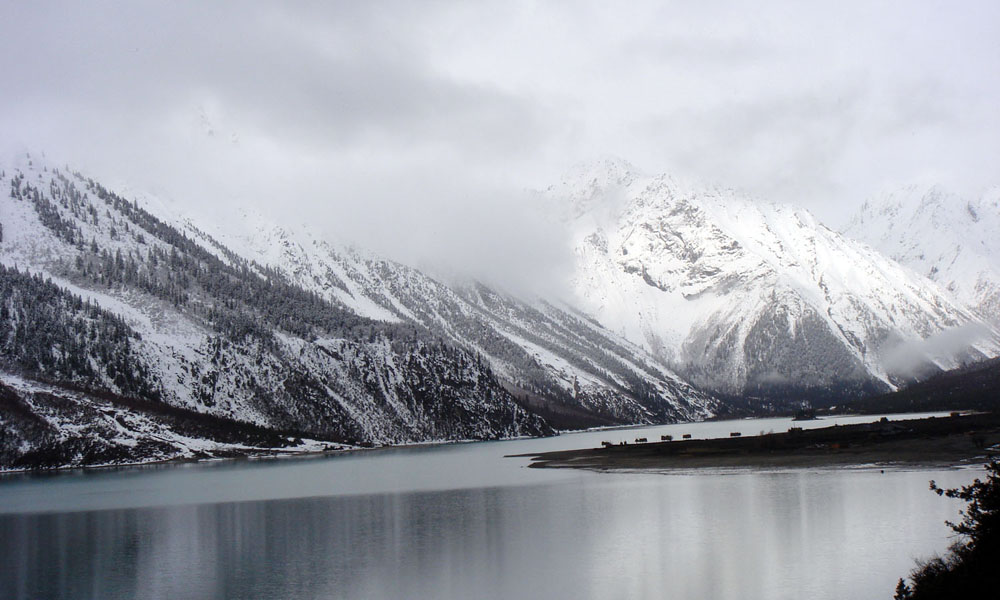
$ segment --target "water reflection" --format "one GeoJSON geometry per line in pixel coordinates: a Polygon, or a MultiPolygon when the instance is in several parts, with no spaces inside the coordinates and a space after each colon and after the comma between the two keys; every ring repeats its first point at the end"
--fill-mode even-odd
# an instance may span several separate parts
{"type": "Polygon", "coordinates": [[[259,501],[46,514],[0,515],[0,596],[15,598],[827,598],[887,598],[897,578],[911,569],[913,557],[944,549],[948,542],[944,519],[954,518],[958,505],[927,492],[927,480],[934,477],[947,486],[968,482],[975,474],[969,471],[879,471],[873,470],[685,475],[610,475],[579,478],[536,485],[259,501]]]}
{"type": "MultiPolygon", "coordinates": [[[[0,514],[137,508],[184,504],[214,503],[357,494],[373,494],[538,484],[585,478],[588,474],[577,471],[526,469],[527,459],[502,458],[506,455],[532,453],[599,446],[602,440],[622,441],[642,437],[657,441],[660,435],[672,435],[677,439],[687,432],[695,438],[728,437],[731,431],[741,431],[744,436],[770,431],[784,431],[793,425],[804,428],[877,421],[879,416],[845,416],[795,423],[789,418],[781,418],[694,423],[575,433],[551,438],[385,449],[298,459],[262,461],[227,461],[161,465],[120,469],[64,471],[45,475],[25,474],[0,475],[0,514]]],[[[891,415],[891,419],[916,418],[926,415],[891,415]]]]}

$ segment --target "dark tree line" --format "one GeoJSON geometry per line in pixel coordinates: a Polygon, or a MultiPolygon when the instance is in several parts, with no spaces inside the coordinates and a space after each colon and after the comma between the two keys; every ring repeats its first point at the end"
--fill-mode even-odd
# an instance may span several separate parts
{"type": "Polygon", "coordinates": [[[132,344],[140,338],[123,319],[79,297],[60,288],[48,280],[0,265],[0,356],[4,362],[28,374],[48,379],[102,387],[105,380],[110,380],[120,393],[150,398],[157,398],[157,388],[144,364],[136,358],[132,344]]]}

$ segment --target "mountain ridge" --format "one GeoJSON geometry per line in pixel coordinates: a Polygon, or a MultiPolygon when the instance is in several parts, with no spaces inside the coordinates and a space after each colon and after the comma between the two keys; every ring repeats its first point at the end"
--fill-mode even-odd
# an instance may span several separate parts
{"type": "Polygon", "coordinates": [[[797,406],[814,401],[866,395],[1000,353],[1000,336],[959,301],[871,248],[825,227],[804,209],[757,201],[734,190],[664,175],[650,176],[617,158],[578,168],[539,195],[557,236],[567,236],[575,258],[572,294],[561,299],[519,296],[472,279],[445,282],[413,267],[325,237],[306,226],[279,225],[251,210],[235,210],[221,223],[180,216],[153,195],[127,199],[83,175],[30,156],[0,173],[0,184],[11,190],[0,202],[0,311],[0,418],[13,425],[0,442],[0,460],[12,465],[27,455],[48,466],[269,452],[263,438],[290,452],[350,446],[551,434],[557,429],[702,419],[752,406],[797,406]],[[159,405],[182,413],[156,412],[159,405]]]}
{"type": "MultiPolygon", "coordinates": [[[[843,388],[853,384],[861,392],[892,388],[913,373],[886,371],[887,355],[942,331],[980,320],[937,288],[877,253],[821,225],[804,209],[754,201],[731,189],[687,183],[669,176],[639,176],[617,164],[598,164],[598,173],[551,187],[545,192],[552,205],[563,206],[562,221],[569,230],[577,260],[574,282],[579,309],[595,316],[602,324],[658,356],[697,384],[724,393],[764,392],[782,381],[807,383],[795,387],[843,388]]],[[[946,369],[975,358],[995,355],[998,349],[997,334],[986,326],[983,338],[971,341],[969,354],[948,356],[928,352],[904,371],[946,369]]]]}
{"type": "MultiPolygon", "coordinates": [[[[3,299],[5,311],[31,317],[3,320],[0,338],[16,341],[4,347],[0,377],[20,398],[13,412],[31,411],[48,425],[48,444],[61,444],[65,451],[43,451],[27,436],[3,440],[8,460],[14,451],[66,457],[67,464],[84,464],[96,455],[147,460],[235,451],[217,444],[153,443],[167,434],[167,423],[144,423],[145,431],[117,437],[117,427],[91,428],[85,423],[88,403],[110,413],[122,412],[79,390],[152,399],[174,407],[276,431],[292,430],[337,444],[390,444],[418,441],[497,438],[552,434],[554,429],[540,414],[573,425],[645,423],[709,417],[717,401],[687,384],[668,369],[580,315],[547,303],[528,304],[480,285],[453,289],[411,268],[275,226],[257,232],[264,236],[234,250],[187,219],[151,214],[135,200],[126,200],[90,178],[29,157],[20,168],[4,169],[0,183],[11,190],[3,202],[0,259],[11,293],[3,299]],[[123,387],[129,367],[108,364],[108,344],[80,333],[89,318],[121,324],[132,367],[143,365],[143,392],[123,387]],[[22,325],[40,310],[69,317],[86,304],[104,310],[57,327],[54,337],[35,340],[22,325]],[[83,356],[92,369],[77,372],[65,367],[67,355],[83,356]],[[49,382],[44,390],[22,383],[26,377],[49,382]],[[151,455],[136,449],[152,444],[160,449],[151,455]],[[55,393],[51,386],[61,381],[65,392],[55,393]]],[[[139,417],[124,413],[120,418],[130,423],[139,417]]]]}

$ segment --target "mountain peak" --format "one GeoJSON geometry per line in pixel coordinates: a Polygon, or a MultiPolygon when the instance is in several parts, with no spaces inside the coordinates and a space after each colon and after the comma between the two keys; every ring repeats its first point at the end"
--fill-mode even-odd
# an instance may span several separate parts
{"type": "MultiPolygon", "coordinates": [[[[663,175],[643,178],[581,198],[586,206],[595,208],[574,225],[574,252],[578,259],[574,282],[579,308],[606,326],[676,366],[696,382],[717,390],[736,392],[768,387],[777,373],[799,386],[891,385],[895,375],[881,361],[885,333],[910,343],[973,318],[928,282],[924,282],[883,257],[821,225],[806,209],[773,203],[733,189],[663,175]]],[[[914,191],[900,200],[927,198],[928,205],[948,201],[945,191],[914,191]]],[[[996,352],[992,341],[983,346],[984,352],[996,352]]],[[[950,357],[939,361],[941,367],[951,364],[950,357]]]]}

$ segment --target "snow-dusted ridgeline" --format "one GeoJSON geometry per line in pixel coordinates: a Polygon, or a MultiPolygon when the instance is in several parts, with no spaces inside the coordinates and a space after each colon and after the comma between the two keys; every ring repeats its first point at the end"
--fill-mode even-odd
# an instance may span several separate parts
{"type": "Polygon", "coordinates": [[[538,299],[528,302],[475,282],[447,285],[415,269],[351,247],[334,245],[303,226],[295,231],[271,223],[254,213],[246,213],[211,236],[258,263],[273,268],[304,288],[311,290],[359,315],[384,321],[416,324],[439,337],[483,355],[517,395],[543,412],[550,410],[569,411],[591,424],[632,423],[705,418],[717,404],[710,396],[690,386],[650,354],[569,307],[538,299]]]}
{"type": "MultiPolygon", "coordinates": [[[[185,228],[178,228],[87,179],[27,157],[21,164],[2,168],[0,264],[5,265],[0,380],[32,378],[121,399],[134,397],[276,431],[292,430],[332,442],[357,444],[508,437],[551,433],[546,421],[518,403],[483,359],[470,350],[437,338],[418,326],[371,320],[299,287],[273,269],[244,260],[238,254],[185,228]],[[52,331],[38,323],[70,319],[52,331]],[[112,333],[92,339],[91,330],[112,333]]],[[[37,450],[28,439],[17,443],[21,456],[37,450]]],[[[53,417],[51,430],[71,431],[53,417]]],[[[9,409],[19,411],[35,404],[27,400],[9,409]]]]}
{"type": "MultiPolygon", "coordinates": [[[[6,302],[0,381],[44,380],[46,385],[66,387],[65,398],[121,402],[137,396],[194,413],[343,444],[374,444],[537,435],[553,431],[545,419],[564,425],[620,424],[704,418],[719,406],[715,398],[690,386],[649,353],[608,331],[575,309],[540,300],[526,302],[476,283],[448,286],[412,268],[324,240],[305,229],[291,231],[246,214],[229,228],[179,218],[153,199],[126,200],[91,179],[26,156],[19,163],[3,167],[0,259],[12,291],[6,302]],[[88,338],[87,318],[123,326],[120,360],[110,367],[104,342],[88,338]],[[42,339],[29,335],[37,306],[54,315],[83,302],[57,336],[42,339]],[[29,277],[41,277],[55,292],[32,288],[35,298],[16,292],[29,277]],[[65,357],[80,355],[89,368],[74,368],[65,357]]],[[[12,410],[36,412],[58,436],[50,438],[69,465],[99,454],[127,460],[151,459],[136,452],[72,453],[84,437],[110,435],[109,430],[74,427],[11,385],[24,401],[12,410]]],[[[22,438],[20,456],[40,450],[22,438]]],[[[175,456],[187,452],[175,444],[175,456]]]]}
{"type": "MultiPolygon", "coordinates": [[[[804,210],[756,201],[735,192],[664,176],[647,177],[619,160],[579,169],[542,194],[577,256],[570,299],[523,299],[474,281],[444,282],[413,268],[325,238],[306,227],[290,228],[245,211],[220,224],[179,217],[154,198],[127,199],[72,171],[26,157],[0,169],[3,280],[0,301],[0,413],[9,426],[0,440],[1,462],[54,465],[252,453],[276,446],[296,451],[326,446],[539,435],[558,427],[701,419],[727,407],[711,392],[802,399],[888,389],[909,378],[999,353],[998,335],[983,319],[992,313],[981,275],[970,288],[965,275],[942,281],[955,295],[864,245],[826,228],[804,210]]],[[[968,208],[986,232],[994,221],[996,197],[968,208]]],[[[984,234],[974,265],[958,271],[989,274],[976,260],[997,255],[984,234]]],[[[877,232],[871,209],[862,224],[877,232]]],[[[940,258],[928,274],[944,273],[940,258]]]]}
{"type": "Polygon", "coordinates": [[[934,284],[871,249],[821,225],[805,210],[758,201],[728,190],[663,176],[645,176],[623,161],[609,160],[577,169],[543,194],[567,228],[578,260],[574,280],[578,307],[607,327],[675,367],[697,384],[728,393],[869,390],[892,388],[900,381],[931,370],[952,368],[965,361],[996,355],[1000,349],[996,332],[934,284]],[[935,343],[943,337],[954,343],[935,343]]]}

